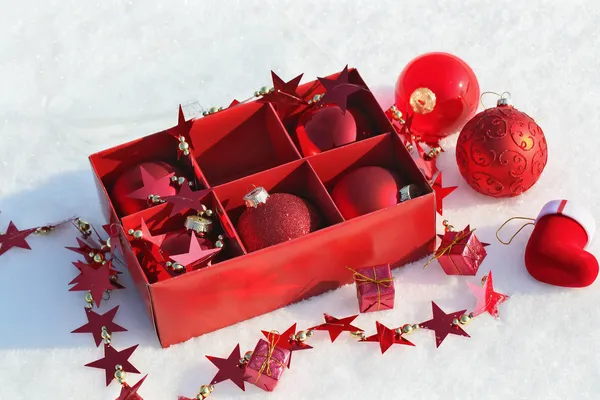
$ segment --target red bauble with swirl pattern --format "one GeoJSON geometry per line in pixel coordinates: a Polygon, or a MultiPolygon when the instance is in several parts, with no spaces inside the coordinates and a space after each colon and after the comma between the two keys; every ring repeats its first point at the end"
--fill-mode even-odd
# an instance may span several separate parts
{"type": "Polygon", "coordinates": [[[480,193],[497,198],[517,196],[531,188],[538,180],[546,165],[548,156],[546,139],[542,130],[536,122],[526,114],[509,105],[507,99],[500,99],[497,107],[488,109],[476,115],[464,126],[458,138],[456,150],[456,158],[460,172],[470,186],[480,193]]]}

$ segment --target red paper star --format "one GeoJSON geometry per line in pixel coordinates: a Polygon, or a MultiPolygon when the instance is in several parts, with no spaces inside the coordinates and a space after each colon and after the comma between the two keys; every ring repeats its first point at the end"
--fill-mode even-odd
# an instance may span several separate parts
{"type": "Polygon", "coordinates": [[[110,278],[111,273],[110,268],[110,263],[103,264],[99,264],[98,268],[81,268],[81,275],[75,285],[68,291],[90,291],[95,303],[99,308],[104,291],[118,289],[110,278]]]}
{"type": "MultiPolygon", "coordinates": [[[[72,262],[72,264],[79,270],[79,274],[68,284],[70,285],[74,284],[80,281],[82,274],[82,270],[85,268],[89,268],[98,269],[103,264],[95,263],[88,264],[80,261],[72,262]]],[[[112,260],[107,261],[110,274],[111,277],[121,274],[121,272],[112,268],[112,260]]],[[[112,282],[118,288],[122,290],[123,286],[116,282],[112,282]]]]}
{"type": "Polygon", "coordinates": [[[446,337],[450,334],[459,335],[467,337],[471,337],[458,325],[453,324],[453,321],[460,318],[464,314],[466,310],[463,310],[447,314],[432,301],[433,318],[420,324],[420,327],[423,328],[435,331],[436,341],[436,347],[439,347],[446,337]]]}
{"type": "Polygon", "coordinates": [[[379,322],[376,322],[377,333],[366,338],[361,340],[361,342],[379,342],[382,355],[394,344],[399,344],[403,345],[414,346],[414,344],[406,339],[402,336],[396,334],[394,330],[388,328],[379,322]]]}
{"type": "Polygon", "coordinates": [[[432,180],[435,175],[437,179],[436,173],[439,171],[437,167],[436,158],[434,157],[429,158],[425,150],[419,143],[413,142],[414,151],[418,156],[415,160],[419,168],[422,172],[426,179],[432,180]]]}
{"type": "Polygon", "coordinates": [[[88,323],[72,331],[71,333],[92,333],[97,346],[101,344],[103,340],[101,336],[102,327],[105,327],[111,334],[115,332],[125,332],[127,330],[113,322],[115,315],[118,310],[119,306],[117,306],[103,314],[99,314],[90,309],[86,309],[86,314],[88,321],[88,323]]]}
{"type": "Polygon", "coordinates": [[[4,234],[0,234],[0,256],[2,255],[12,248],[17,247],[28,250],[32,250],[26,241],[26,238],[36,230],[36,228],[34,228],[23,230],[19,230],[11,220],[7,229],[7,230],[4,234]]]}
{"type": "Polygon", "coordinates": [[[442,174],[440,171],[433,180],[432,186],[435,193],[436,205],[436,209],[439,215],[443,215],[443,199],[455,190],[458,186],[448,187],[442,187],[442,174]]]}
{"type": "MultiPolygon", "coordinates": [[[[179,106],[178,121],[178,125],[166,131],[178,141],[180,137],[183,137],[188,145],[191,141],[189,134],[193,124],[193,119],[186,121],[181,104],[179,106]]],[[[183,150],[178,148],[177,155],[178,161],[183,154],[183,150]]]]}
{"type": "Polygon", "coordinates": [[[349,75],[348,66],[345,67],[336,79],[318,78],[319,81],[326,91],[325,95],[321,98],[320,102],[325,105],[325,103],[338,105],[345,114],[347,106],[347,100],[348,96],[364,88],[359,85],[348,83],[349,75]]]}
{"type": "Polygon", "coordinates": [[[312,346],[299,342],[295,340],[290,340],[291,336],[296,334],[296,323],[295,323],[281,334],[276,333],[262,330],[263,335],[269,340],[273,340],[277,347],[284,349],[290,350],[290,356],[287,367],[289,368],[291,364],[292,353],[295,351],[310,349],[312,349],[312,346]]]}
{"type": "Polygon", "coordinates": [[[115,253],[119,250],[123,252],[122,244],[120,238],[120,234],[123,230],[123,228],[120,224],[116,223],[111,223],[102,226],[105,232],[109,235],[110,245],[110,251],[111,257],[115,258],[115,253]]]}
{"type": "Polygon", "coordinates": [[[160,248],[166,236],[166,234],[154,235],[152,235],[147,226],[144,219],[142,217],[141,220],[141,226],[140,230],[141,230],[143,236],[143,240],[152,244],[160,248]]]}
{"type": "Polygon", "coordinates": [[[274,90],[263,97],[263,101],[267,101],[275,105],[278,115],[282,118],[286,117],[289,113],[289,111],[306,102],[298,95],[297,91],[296,91],[303,75],[302,73],[288,82],[283,81],[277,74],[271,71],[274,90]]]}
{"type": "Polygon", "coordinates": [[[469,287],[477,299],[477,304],[473,314],[476,316],[481,314],[487,312],[495,318],[499,317],[498,305],[509,299],[507,295],[494,291],[492,276],[492,272],[490,271],[483,286],[476,285],[469,283],[467,283],[469,287]]]}
{"type": "Polygon", "coordinates": [[[329,333],[331,341],[334,342],[344,330],[349,332],[356,331],[361,331],[363,330],[350,324],[351,322],[359,316],[355,315],[339,319],[324,313],[324,316],[326,323],[310,328],[310,330],[325,330],[329,333]]]}
{"type": "Polygon", "coordinates": [[[134,386],[130,387],[127,383],[123,383],[119,397],[114,400],[144,400],[137,392],[144,381],[147,377],[147,375],[140,379],[134,386]]]}
{"type": "Polygon", "coordinates": [[[228,380],[230,380],[243,390],[245,391],[244,382],[244,368],[241,367],[239,361],[241,357],[239,344],[238,343],[231,353],[228,358],[220,358],[212,356],[206,356],[219,370],[211,382],[212,385],[228,380]]]}
{"type": "Polygon", "coordinates": [[[67,246],[66,249],[73,251],[82,255],[86,258],[86,260],[90,262],[94,259],[88,255],[91,252],[95,253],[100,249],[93,244],[84,240],[79,237],[76,237],[77,242],[79,247],[71,247],[67,246]]]}
{"type": "Polygon", "coordinates": [[[169,193],[171,178],[174,174],[173,172],[157,179],[142,166],[140,165],[139,170],[142,182],[142,187],[128,194],[128,197],[143,200],[147,200],[150,195],[162,195],[166,193],[169,193]]]}
{"type": "Polygon", "coordinates": [[[170,256],[172,260],[186,267],[192,266],[192,264],[205,262],[209,260],[217,254],[222,248],[213,248],[211,249],[206,247],[202,248],[195,234],[190,234],[190,244],[188,252],[182,254],[170,256]]]}
{"type": "Polygon", "coordinates": [[[120,351],[118,351],[109,345],[105,345],[105,354],[103,358],[85,365],[85,366],[95,368],[104,369],[106,376],[106,386],[108,386],[114,378],[115,367],[120,364],[125,372],[134,373],[140,373],[128,360],[139,345],[136,345],[120,351]]]}
{"type": "Polygon", "coordinates": [[[199,209],[201,205],[200,201],[211,191],[207,189],[192,191],[189,185],[184,184],[181,187],[177,195],[165,196],[164,199],[167,203],[172,205],[170,216],[171,217],[183,211],[186,211],[190,209],[197,210],[199,209]]]}

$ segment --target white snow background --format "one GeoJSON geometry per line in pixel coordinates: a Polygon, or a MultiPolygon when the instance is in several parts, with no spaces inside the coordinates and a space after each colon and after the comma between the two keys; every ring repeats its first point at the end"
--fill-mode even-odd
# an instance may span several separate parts
{"type": "MultiPolygon", "coordinates": [[[[230,383],[218,384],[213,399],[386,399],[390,398],[483,400],[502,399],[597,399],[600,395],[600,301],[599,282],[581,291],[543,285],[527,275],[522,254],[529,234],[521,234],[508,248],[497,243],[493,233],[506,218],[517,215],[535,217],[546,200],[565,198],[586,203],[600,222],[599,169],[600,7],[596,1],[370,1],[173,1],[1,0],[0,11],[0,230],[12,219],[21,229],[80,215],[98,225],[103,222],[87,155],[176,124],[178,103],[197,100],[205,107],[226,105],[234,98],[244,98],[270,82],[271,68],[287,80],[304,71],[306,81],[341,70],[347,64],[356,67],[386,108],[391,104],[393,84],[406,62],[427,51],[448,51],[461,57],[473,67],[482,90],[511,91],[515,106],[535,118],[546,133],[550,160],[538,184],[518,198],[498,200],[481,196],[469,188],[458,173],[454,155],[455,135],[442,142],[446,151],[438,158],[447,185],[460,185],[444,202],[446,216],[457,228],[472,223],[482,241],[493,243],[477,277],[448,277],[436,264],[424,270],[422,261],[394,271],[397,296],[395,310],[358,316],[355,324],[374,334],[376,319],[391,327],[430,319],[432,299],[448,312],[476,305],[465,282],[476,282],[492,268],[496,289],[513,297],[501,306],[501,319],[482,316],[466,328],[473,338],[451,336],[436,350],[433,332],[423,331],[409,337],[417,347],[394,346],[382,356],[377,344],[357,344],[346,334],[332,344],[325,333],[317,333],[311,342],[315,349],[297,354],[274,393],[268,394],[249,384],[245,394],[230,383]]],[[[85,322],[82,293],[68,292],[76,255],[63,247],[75,244],[73,229],[65,229],[46,237],[29,237],[33,251],[12,250],[0,258],[0,399],[115,399],[120,391],[116,382],[106,389],[103,371],[82,366],[103,356],[89,335],[69,333],[85,322]]],[[[226,356],[239,341],[242,351],[253,348],[263,329],[285,329],[294,322],[305,328],[321,322],[323,311],[342,318],[358,311],[352,285],[166,349],[161,349],[127,272],[123,280],[128,289],[115,292],[100,311],[121,305],[115,321],[130,331],[113,335],[116,349],[141,344],[130,360],[141,372],[150,374],[139,393],[147,400],[175,399],[177,395],[194,396],[199,386],[210,381],[216,370],[204,355],[226,356]]],[[[142,376],[128,373],[131,385],[142,376]]],[[[589,250],[599,254],[599,240],[589,250]]]]}

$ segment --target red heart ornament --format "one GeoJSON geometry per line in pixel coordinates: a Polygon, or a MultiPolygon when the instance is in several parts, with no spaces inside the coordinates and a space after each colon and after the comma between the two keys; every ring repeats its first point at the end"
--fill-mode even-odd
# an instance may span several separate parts
{"type": "Polygon", "coordinates": [[[528,242],[525,253],[525,261],[526,267],[531,276],[542,282],[557,286],[578,288],[591,285],[597,277],[599,272],[598,261],[595,256],[585,250],[593,235],[595,228],[595,223],[590,213],[586,210],[567,200],[555,200],[546,204],[536,220],[534,229],[528,242]]]}

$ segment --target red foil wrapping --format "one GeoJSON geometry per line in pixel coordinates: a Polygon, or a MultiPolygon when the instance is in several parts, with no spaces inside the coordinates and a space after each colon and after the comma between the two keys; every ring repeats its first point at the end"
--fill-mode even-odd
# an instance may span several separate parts
{"type": "Polygon", "coordinates": [[[473,232],[468,226],[465,230],[456,232],[452,231],[446,232],[442,238],[442,241],[434,256],[439,262],[446,274],[451,275],[476,275],[478,269],[487,253],[482,244],[473,232]]]}
{"type": "Polygon", "coordinates": [[[389,263],[380,266],[360,268],[356,270],[352,270],[354,273],[353,277],[356,283],[360,313],[385,310],[394,308],[395,291],[393,279],[389,263]]]}
{"type": "Polygon", "coordinates": [[[273,391],[282,375],[289,361],[291,353],[289,350],[278,347],[277,342],[279,336],[273,335],[269,335],[268,341],[260,339],[256,346],[250,359],[246,367],[246,372],[244,379],[249,382],[266,391],[273,391]]]}

